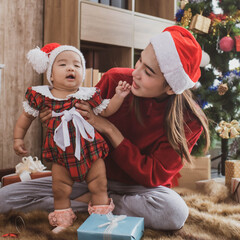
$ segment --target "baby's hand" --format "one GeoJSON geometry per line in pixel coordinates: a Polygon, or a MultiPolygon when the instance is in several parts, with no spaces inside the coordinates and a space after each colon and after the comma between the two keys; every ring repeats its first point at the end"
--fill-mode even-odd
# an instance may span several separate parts
{"type": "Polygon", "coordinates": [[[124,81],[119,81],[118,86],[116,88],[116,94],[122,97],[126,97],[130,92],[131,88],[131,85],[125,81],[123,82],[124,81]]]}
{"type": "Polygon", "coordinates": [[[19,156],[25,156],[27,154],[27,150],[25,148],[23,139],[14,139],[14,149],[15,153],[19,156]]]}

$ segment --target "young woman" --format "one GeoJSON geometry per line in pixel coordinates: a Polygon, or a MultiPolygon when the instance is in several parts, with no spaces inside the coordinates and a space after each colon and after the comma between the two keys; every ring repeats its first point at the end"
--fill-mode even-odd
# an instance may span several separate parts
{"type": "MultiPolygon", "coordinates": [[[[182,198],[169,187],[177,183],[179,172],[185,161],[191,162],[190,152],[204,129],[206,140],[206,150],[209,145],[208,122],[201,109],[192,98],[190,90],[198,80],[200,74],[201,48],[190,32],[179,26],[167,27],[162,33],[151,39],[150,43],[144,50],[134,69],[118,68],[112,69],[105,73],[98,85],[103,98],[111,98],[119,81],[125,81],[132,85],[131,92],[125,99],[118,112],[106,119],[93,114],[89,105],[84,103],[75,105],[79,110],[80,114],[104,136],[110,147],[109,155],[105,159],[108,182],[108,191],[115,204],[114,214],[125,214],[131,216],[139,216],[144,217],[146,227],[164,230],[177,230],[183,226],[188,216],[188,209],[182,198]]],[[[0,197],[1,205],[1,212],[5,212],[11,209],[21,209],[27,211],[38,208],[51,211],[53,207],[53,197],[51,189],[51,178],[49,177],[23,183],[18,183],[7,186],[0,190],[0,197]]],[[[71,205],[74,211],[86,211],[90,197],[86,183],[77,183],[73,186],[71,205]]],[[[41,116],[43,122],[50,118],[51,113],[48,109],[41,116]]]]}

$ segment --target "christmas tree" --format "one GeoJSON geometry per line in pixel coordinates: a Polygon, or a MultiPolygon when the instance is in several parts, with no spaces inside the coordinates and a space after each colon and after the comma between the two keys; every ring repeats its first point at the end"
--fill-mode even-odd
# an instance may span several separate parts
{"type": "MultiPolygon", "coordinates": [[[[240,159],[240,142],[239,138],[240,130],[240,68],[231,69],[231,60],[239,61],[240,57],[240,0],[223,0],[219,1],[205,0],[182,0],[179,5],[179,9],[176,14],[176,24],[180,25],[191,31],[202,48],[203,53],[201,65],[201,77],[193,92],[204,111],[210,121],[211,138],[213,148],[215,142],[221,142],[221,173],[225,176],[225,165],[224,163],[226,159],[240,159]],[[217,4],[215,7],[213,3],[217,4]]],[[[194,149],[192,154],[196,155],[201,154],[204,144],[204,139],[201,137],[194,149]]]]}

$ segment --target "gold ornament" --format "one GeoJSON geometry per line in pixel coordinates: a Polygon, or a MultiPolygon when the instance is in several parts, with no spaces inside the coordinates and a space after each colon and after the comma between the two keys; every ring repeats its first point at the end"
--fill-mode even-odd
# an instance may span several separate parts
{"type": "Polygon", "coordinates": [[[190,8],[187,9],[189,10],[185,10],[183,16],[181,20],[181,24],[183,27],[187,27],[188,26],[190,22],[192,17],[192,13],[190,8]]]}
{"type": "Polygon", "coordinates": [[[228,139],[229,137],[229,129],[225,127],[224,127],[222,132],[221,132],[219,136],[224,139],[228,139]]]}
{"type": "Polygon", "coordinates": [[[190,25],[189,29],[197,33],[201,33],[200,34],[204,33],[208,33],[209,31],[209,30],[211,23],[211,19],[207,17],[203,16],[202,17],[202,12],[201,14],[197,14],[193,17],[191,22],[190,25]]]}
{"type": "Polygon", "coordinates": [[[238,136],[239,134],[239,132],[237,131],[235,127],[231,127],[230,130],[230,138],[234,138],[238,136]]]}
{"type": "Polygon", "coordinates": [[[218,27],[221,23],[221,20],[217,19],[214,19],[212,22],[211,26],[211,30],[214,37],[216,35],[218,31],[218,27]]]}
{"type": "Polygon", "coordinates": [[[235,22],[239,22],[240,20],[240,10],[236,11],[236,12],[233,16],[233,21],[235,22]]]}
{"type": "Polygon", "coordinates": [[[218,125],[216,129],[217,133],[219,133],[219,136],[224,139],[235,138],[239,136],[240,134],[240,125],[238,121],[237,120],[233,120],[229,123],[225,121],[221,121],[218,125]]]}
{"type": "Polygon", "coordinates": [[[231,124],[234,128],[236,128],[237,131],[240,132],[240,125],[238,121],[237,120],[233,120],[232,119],[231,124]]]}
{"type": "Polygon", "coordinates": [[[218,89],[217,90],[219,95],[224,95],[228,90],[228,88],[227,83],[223,83],[225,84],[221,83],[218,87],[218,89]]]}

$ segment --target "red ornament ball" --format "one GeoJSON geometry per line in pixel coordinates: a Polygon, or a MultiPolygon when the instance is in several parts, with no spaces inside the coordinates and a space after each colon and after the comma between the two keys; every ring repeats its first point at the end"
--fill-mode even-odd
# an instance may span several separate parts
{"type": "Polygon", "coordinates": [[[220,49],[226,52],[228,52],[232,50],[234,46],[234,41],[230,36],[226,36],[224,37],[219,41],[219,45],[220,49]]]}

